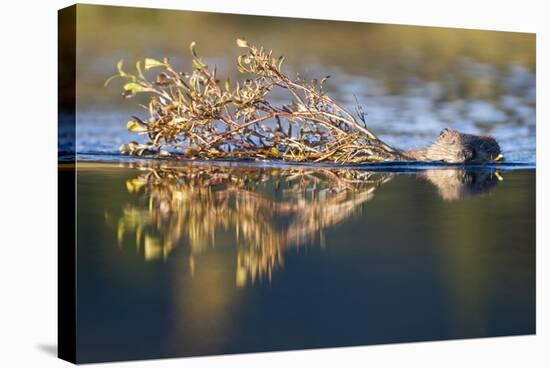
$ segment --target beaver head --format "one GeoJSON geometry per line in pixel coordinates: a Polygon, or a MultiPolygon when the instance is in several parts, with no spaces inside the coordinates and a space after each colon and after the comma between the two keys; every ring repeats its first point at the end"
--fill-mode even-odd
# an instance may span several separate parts
{"type": "Polygon", "coordinates": [[[449,163],[484,163],[502,160],[503,156],[499,145],[494,138],[487,136],[480,136],[464,133],[446,128],[441,131],[439,136],[433,144],[425,148],[414,150],[404,152],[405,156],[412,159],[422,161],[439,161],[449,163]]]}

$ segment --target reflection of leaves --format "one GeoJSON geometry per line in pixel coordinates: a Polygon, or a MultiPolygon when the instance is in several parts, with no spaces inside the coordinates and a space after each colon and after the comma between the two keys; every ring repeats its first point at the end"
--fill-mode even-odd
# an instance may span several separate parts
{"type": "Polygon", "coordinates": [[[127,189],[129,193],[138,192],[142,186],[146,184],[146,180],[145,182],[142,177],[138,177],[136,178],[127,180],[126,185],[127,189]]]}
{"type": "MultiPolygon", "coordinates": [[[[370,200],[378,187],[392,178],[393,174],[344,169],[278,168],[204,166],[186,166],[179,168],[155,167],[142,168],[143,174],[126,181],[127,192],[140,196],[140,203],[146,203],[145,208],[138,205],[124,208],[122,216],[117,220],[107,216],[109,222],[117,221],[118,242],[121,246],[131,233],[135,234],[136,251],[143,254],[145,260],[165,259],[181,243],[188,244],[191,255],[190,264],[194,270],[197,266],[193,255],[202,253],[219,244],[216,240],[217,233],[232,234],[237,248],[236,271],[235,280],[237,285],[241,286],[271,277],[274,270],[284,265],[284,254],[287,249],[305,246],[312,243],[323,245],[326,230],[356,214],[363,204],[370,200]]],[[[419,175],[436,185],[443,199],[459,199],[465,196],[481,194],[491,189],[498,181],[491,171],[472,172],[459,169],[426,170],[419,175]]]]}
{"type": "Polygon", "coordinates": [[[303,246],[318,239],[321,244],[326,229],[352,215],[362,203],[370,199],[375,188],[388,179],[389,175],[348,170],[282,169],[270,169],[223,167],[204,167],[188,166],[180,170],[159,167],[145,169],[145,173],[126,182],[127,191],[143,196],[148,205],[145,209],[138,206],[125,208],[122,216],[118,221],[118,238],[121,245],[130,233],[135,233],[136,250],[143,253],[145,260],[151,260],[168,256],[174,247],[183,241],[189,244],[192,254],[203,252],[216,244],[215,235],[218,230],[233,231],[238,249],[237,260],[236,283],[240,286],[266,278],[270,279],[273,271],[284,264],[283,252],[288,248],[303,246]],[[273,191],[280,193],[276,199],[266,194],[273,191]],[[284,227],[276,224],[287,223],[284,227]]]}

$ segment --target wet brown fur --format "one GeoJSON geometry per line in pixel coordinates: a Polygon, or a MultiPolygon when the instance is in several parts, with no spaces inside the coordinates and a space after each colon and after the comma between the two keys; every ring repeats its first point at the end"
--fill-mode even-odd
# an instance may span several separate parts
{"type": "Polygon", "coordinates": [[[500,147],[494,138],[487,136],[480,136],[469,134],[446,128],[442,130],[436,141],[428,147],[402,152],[406,158],[419,161],[438,161],[448,163],[483,163],[495,161],[501,153],[500,147]]]}

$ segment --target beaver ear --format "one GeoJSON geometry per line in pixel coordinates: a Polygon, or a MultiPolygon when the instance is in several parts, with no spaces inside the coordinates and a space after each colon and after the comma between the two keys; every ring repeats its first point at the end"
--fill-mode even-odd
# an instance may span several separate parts
{"type": "Polygon", "coordinates": [[[447,128],[443,128],[445,129],[442,129],[439,135],[442,136],[448,132],[449,132],[449,129],[447,128]]]}

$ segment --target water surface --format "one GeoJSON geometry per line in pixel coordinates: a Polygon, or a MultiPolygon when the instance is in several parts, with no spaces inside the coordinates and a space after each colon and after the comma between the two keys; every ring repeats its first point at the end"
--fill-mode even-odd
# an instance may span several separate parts
{"type": "Polygon", "coordinates": [[[449,168],[395,172],[330,168],[249,166],[225,164],[142,163],[138,164],[78,164],[78,359],[84,362],[262,351],[527,334],[535,333],[535,171],[449,168]]]}

